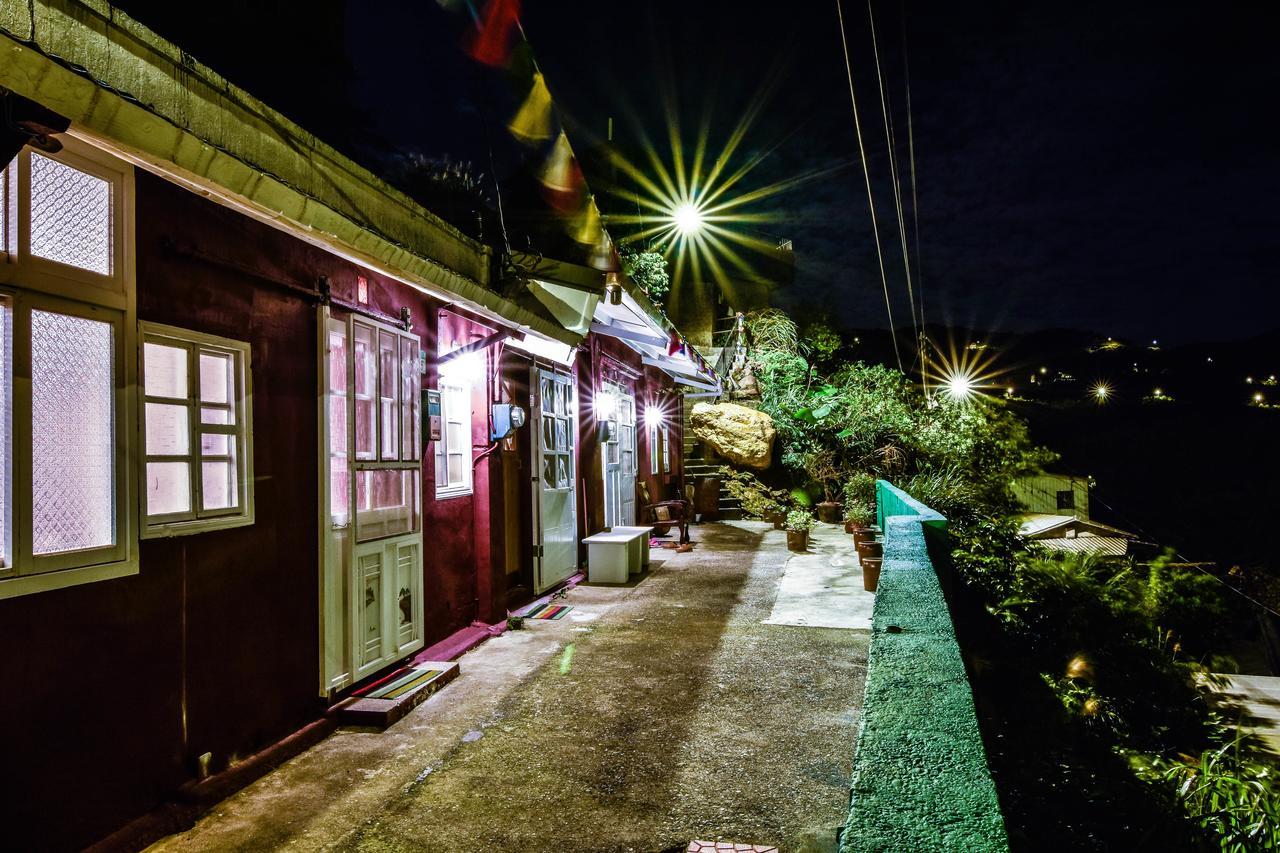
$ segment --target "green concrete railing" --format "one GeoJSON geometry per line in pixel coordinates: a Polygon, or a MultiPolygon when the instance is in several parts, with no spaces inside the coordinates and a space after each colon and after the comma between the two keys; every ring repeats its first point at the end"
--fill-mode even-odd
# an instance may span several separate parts
{"type": "Polygon", "coordinates": [[[1007,851],[1008,841],[993,779],[989,772],[969,682],[940,580],[929,555],[928,540],[945,541],[947,519],[884,480],[877,481],[877,512],[884,535],[884,558],[875,601],[864,701],[854,764],[850,810],[842,839],[841,852],[896,850],[1007,851]]]}

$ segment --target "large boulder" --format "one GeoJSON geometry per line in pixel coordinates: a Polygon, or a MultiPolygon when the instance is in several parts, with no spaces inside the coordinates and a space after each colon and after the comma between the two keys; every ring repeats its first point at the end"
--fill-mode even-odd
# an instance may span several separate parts
{"type": "Polygon", "coordinates": [[[690,414],[690,422],[695,436],[731,462],[746,467],[762,470],[769,468],[776,431],[770,415],[752,408],[730,403],[710,403],[700,402],[695,404],[690,414]]]}

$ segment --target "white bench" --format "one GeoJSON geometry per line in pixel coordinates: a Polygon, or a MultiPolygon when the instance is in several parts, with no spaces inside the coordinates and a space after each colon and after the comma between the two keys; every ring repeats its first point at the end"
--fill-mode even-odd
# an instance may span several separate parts
{"type": "Polygon", "coordinates": [[[643,558],[643,547],[647,544],[648,528],[632,528],[628,531],[622,531],[615,527],[612,531],[597,533],[582,540],[588,547],[588,581],[595,583],[625,583],[631,573],[640,571],[643,558]]]}
{"type": "Polygon", "coordinates": [[[630,564],[630,573],[638,573],[649,567],[650,561],[650,538],[654,528],[650,526],[615,526],[611,528],[611,532],[618,533],[638,533],[642,534],[640,539],[639,558],[630,564]]]}

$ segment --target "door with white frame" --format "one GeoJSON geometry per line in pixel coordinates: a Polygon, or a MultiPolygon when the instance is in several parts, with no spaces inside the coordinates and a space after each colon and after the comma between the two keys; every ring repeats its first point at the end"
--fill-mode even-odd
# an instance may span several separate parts
{"type": "Polygon", "coordinates": [[[608,432],[603,448],[603,467],[605,518],[605,528],[620,525],[627,526],[635,524],[636,464],[636,423],[634,395],[621,383],[606,381],[601,384],[598,413],[608,432]]]}
{"type": "Polygon", "coordinates": [[[573,377],[564,373],[533,367],[530,386],[535,390],[533,398],[533,481],[535,577],[535,592],[541,593],[577,571],[578,555],[576,505],[576,395],[573,377]]]}
{"type": "Polygon", "coordinates": [[[423,647],[420,390],[421,374],[419,338],[398,328],[353,315],[332,316],[328,308],[320,309],[321,413],[321,518],[322,694],[328,695],[423,647]]]}

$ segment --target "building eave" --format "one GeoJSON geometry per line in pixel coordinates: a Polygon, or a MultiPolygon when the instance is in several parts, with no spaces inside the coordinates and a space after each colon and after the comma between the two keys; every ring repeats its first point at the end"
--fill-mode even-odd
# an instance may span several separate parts
{"type": "Polygon", "coordinates": [[[514,304],[488,289],[490,252],[369,172],[107,3],[96,0],[33,0],[33,4],[0,4],[0,85],[70,118],[74,131],[147,169],[361,265],[397,279],[428,294],[504,324],[571,345],[584,337],[514,304]]]}

